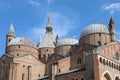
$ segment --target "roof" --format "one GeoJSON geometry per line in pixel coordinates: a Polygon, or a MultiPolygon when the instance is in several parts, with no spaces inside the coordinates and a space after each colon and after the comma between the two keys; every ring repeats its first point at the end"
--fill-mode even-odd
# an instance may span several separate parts
{"type": "MultiPolygon", "coordinates": [[[[62,60],[65,56],[62,55],[58,53],[54,53],[52,54],[48,57],[47,62],[51,60],[54,56],[58,56],[61,57],[62,60]]],[[[56,57],[56,59],[57,59],[57,58],[56,57]]]]}
{"type": "Polygon", "coordinates": [[[48,76],[43,76],[37,79],[36,80],[44,79],[50,77],[48,76]]]}
{"type": "Polygon", "coordinates": [[[34,44],[30,39],[29,39],[22,37],[18,37],[12,40],[8,43],[8,46],[15,45],[23,45],[32,47],[36,48],[35,42],[34,44]]]}
{"type": "Polygon", "coordinates": [[[87,25],[89,26],[85,27],[81,34],[81,38],[82,37],[89,34],[96,33],[104,33],[109,34],[109,30],[108,30],[107,26],[106,26],[102,24],[90,24],[92,25],[87,25]]]}
{"type": "Polygon", "coordinates": [[[71,38],[64,38],[66,39],[59,40],[56,45],[56,47],[66,45],[78,45],[78,43],[79,43],[77,39],[71,38]]]}
{"type": "Polygon", "coordinates": [[[40,40],[38,46],[38,48],[43,48],[48,47],[46,48],[50,47],[55,48],[55,38],[52,33],[46,33],[44,37],[42,37],[44,38],[40,40]]]}
{"type": "Polygon", "coordinates": [[[79,71],[84,71],[86,70],[82,67],[83,68],[78,68],[68,71],[69,72],[58,73],[57,76],[67,74],[79,71]]]}
{"type": "Polygon", "coordinates": [[[14,25],[12,24],[11,23],[9,31],[7,35],[14,35],[15,36],[15,34],[13,33],[15,33],[14,29],[14,25]]]}

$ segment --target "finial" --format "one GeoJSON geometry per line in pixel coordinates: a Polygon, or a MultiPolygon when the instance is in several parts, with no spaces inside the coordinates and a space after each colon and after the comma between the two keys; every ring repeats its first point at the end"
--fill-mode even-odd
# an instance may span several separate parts
{"type": "Polygon", "coordinates": [[[13,23],[11,23],[9,30],[7,34],[8,35],[13,35],[15,38],[15,34],[14,27],[13,23]]]}
{"type": "Polygon", "coordinates": [[[51,16],[49,12],[48,17],[50,17],[51,16]]]}
{"type": "Polygon", "coordinates": [[[51,16],[49,12],[48,16],[48,20],[47,27],[52,27],[51,24],[50,20],[50,16],[51,16]]]}
{"type": "Polygon", "coordinates": [[[10,26],[9,32],[13,32],[14,34],[14,26],[12,22],[10,26]]]}

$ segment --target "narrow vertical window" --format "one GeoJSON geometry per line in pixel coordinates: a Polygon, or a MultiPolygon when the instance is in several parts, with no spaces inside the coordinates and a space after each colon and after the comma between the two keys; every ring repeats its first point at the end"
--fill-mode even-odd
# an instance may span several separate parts
{"type": "Polygon", "coordinates": [[[100,38],[101,37],[101,33],[99,33],[100,38]]]}
{"type": "Polygon", "coordinates": [[[98,45],[101,45],[101,41],[98,41],[98,45]]]}
{"type": "Polygon", "coordinates": [[[61,73],[61,69],[59,69],[59,73],[61,73]]]}
{"type": "Polygon", "coordinates": [[[18,47],[20,48],[20,44],[18,47]]]}
{"type": "Polygon", "coordinates": [[[77,63],[80,64],[81,64],[81,58],[79,56],[77,63]]]}
{"type": "Polygon", "coordinates": [[[24,72],[22,75],[22,80],[24,80],[24,72]]]}
{"type": "Polygon", "coordinates": [[[40,77],[40,74],[37,76],[40,77]]]}
{"type": "Polygon", "coordinates": [[[7,40],[10,42],[11,40],[12,39],[7,40]]]}

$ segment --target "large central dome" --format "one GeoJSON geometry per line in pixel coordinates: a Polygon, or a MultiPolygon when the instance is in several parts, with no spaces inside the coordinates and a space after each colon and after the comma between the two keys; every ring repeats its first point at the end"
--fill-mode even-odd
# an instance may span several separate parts
{"type": "Polygon", "coordinates": [[[83,31],[82,30],[81,37],[85,36],[89,34],[96,33],[104,33],[109,34],[109,30],[108,30],[107,26],[106,26],[102,24],[90,24],[92,25],[88,25],[83,31]]]}

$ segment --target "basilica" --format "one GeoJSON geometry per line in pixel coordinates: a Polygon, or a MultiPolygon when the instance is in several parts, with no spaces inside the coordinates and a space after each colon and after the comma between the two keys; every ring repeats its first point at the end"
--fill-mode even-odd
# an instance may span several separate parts
{"type": "Polygon", "coordinates": [[[79,40],[72,38],[66,38],[60,39],[58,34],[56,37],[53,32],[52,33],[53,27],[50,20],[50,16],[48,16],[48,19],[46,27],[46,31],[43,38],[40,39],[37,45],[31,40],[25,37],[17,37],[15,33],[14,26],[13,24],[10,25],[10,29],[6,35],[6,43],[5,54],[3,54],[0,58],[0,80],[120,80],[120,44],[116,39],[115,23],[111,17],[109,23],[108,21],[108,26],[104,25],[105,24],[95,23],[91,24],[85,27],[81,33],[80,36],[79,40]]]}

